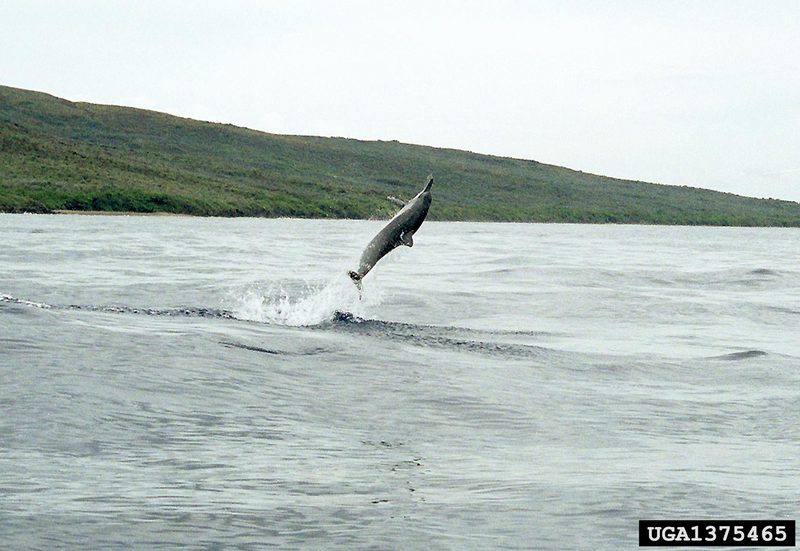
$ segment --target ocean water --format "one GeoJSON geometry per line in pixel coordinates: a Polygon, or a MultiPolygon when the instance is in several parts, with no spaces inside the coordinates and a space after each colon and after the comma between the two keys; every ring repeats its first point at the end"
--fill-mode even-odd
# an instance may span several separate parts
{"type": "Polygon", "coordinates": [[[0,547],[14,549],[636,549],[638,518],[799,518],[800,498],[800,230],[789,229],[446,223],[426,222],[415,237],[415,246],[390,253],[365,280],[362,298],[345,274],[382,222],[103,216],[0,215],[0,547]]]}

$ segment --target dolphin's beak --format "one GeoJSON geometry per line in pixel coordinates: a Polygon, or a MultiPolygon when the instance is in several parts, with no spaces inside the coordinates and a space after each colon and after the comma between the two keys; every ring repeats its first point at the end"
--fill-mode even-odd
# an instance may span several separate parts
{"type": "Polygon", "coordinates": [[[430,191],[434,180],[433,175],[429,175],[427,184],[426,185],[423,191],[424,192],[428,192],[430,191]]]}

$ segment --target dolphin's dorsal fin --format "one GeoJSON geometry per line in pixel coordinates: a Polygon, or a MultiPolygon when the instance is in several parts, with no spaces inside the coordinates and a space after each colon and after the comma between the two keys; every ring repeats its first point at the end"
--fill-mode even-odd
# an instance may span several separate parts
{"type": "Polygon", "coordinates": [[[398,205],[399,206],[404,207],[407,203],[404,201],[393,196],[387,196],[387,199],[392,202],[398,205]]]}
{"type": "Polygon", "coordinates": [[[400,240],[402,244],[409,247],[413,247],[413,242],[412,233],[402,232],[400,235],[400,240]]]}

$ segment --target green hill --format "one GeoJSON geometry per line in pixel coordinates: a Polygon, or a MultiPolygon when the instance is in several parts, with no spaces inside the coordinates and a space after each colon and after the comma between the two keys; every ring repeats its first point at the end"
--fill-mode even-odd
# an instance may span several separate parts
{"type": "Polygon", "coordinates": [[[384,196],[412,197],[418,190],[429,172],[436,174],[435,199],[431,219],[452,220],[800,226],[800,203],[757,199],[693,188],[650,184],[604,177],[536,162],[393,142],[269,134],[229,125],[202,122],[139,109],[71,102],[42,93],[0,86],[0,211],[88,210],[185,213],[195,215],[350,218],[387,217],[395,208],[384,196]]]}

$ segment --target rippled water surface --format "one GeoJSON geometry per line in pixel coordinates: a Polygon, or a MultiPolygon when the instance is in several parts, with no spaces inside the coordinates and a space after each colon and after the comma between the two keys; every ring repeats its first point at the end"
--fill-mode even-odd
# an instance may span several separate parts
{"type": "Polygon", "coordinates": [[[776,229],[426,223],[415,237],[415,247],[394,251],[366,278],[362,299],[346,275],[381,222],[141,217],[0,215],[0,541],[9,548],[374,549],[635,549],[640,518],[799,518],[800,504],[800,231],[776,229]]]}

